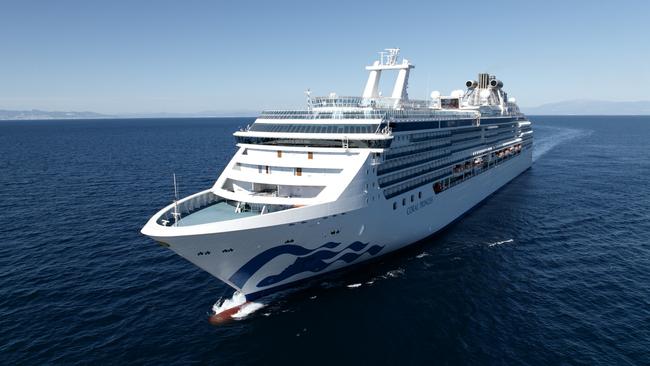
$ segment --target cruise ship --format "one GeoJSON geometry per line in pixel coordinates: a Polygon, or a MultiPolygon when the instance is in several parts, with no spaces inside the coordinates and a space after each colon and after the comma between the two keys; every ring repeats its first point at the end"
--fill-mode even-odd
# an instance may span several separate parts
{"type": "Polygon", "coordinates": [[[447,97],[433,91],[427,100],[408,99],[408,79],[415,65],[399,56],[399,49],[386,49],[366,70],[370,73],[361,97],[338,96],[334,92],[324,97],[312,97],[308,91],[304,110],[273,110],[262,112],[252,124],[234,133],[238,149],[220,176],[211,188],[174,201],[154,215],[142,229],[143,233],[235,289],[249,301],[304,280],[384,255],[418,241],[439,231],[530,167],[532,163],[533,134],[531,124],[504,90],[503,83],[492,75],[483,72],[447,97]],[[389,97],[380,92],[380,79],[388,73],[396,79],[389,97]]]}

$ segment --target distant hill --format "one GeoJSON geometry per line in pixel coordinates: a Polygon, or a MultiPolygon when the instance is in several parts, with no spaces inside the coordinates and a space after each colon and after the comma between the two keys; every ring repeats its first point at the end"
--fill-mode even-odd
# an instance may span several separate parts
{"type": "Polygon", "coordinates": [[[107,118],[112,118],[113,116],[84,111],[85,112],[76,112],[70,111],[66,112],[58,111],[45,111],[33,109],[33,110],[24,111],[10,110],[0,110],[0,120],[32,120],[55,119],[84,119],[107,118]]]}
{"type": "Polygon", "coordinates": [[[536,107],[522,107],[523,112],[530,115],[650,115],[650,101],[617,102],[613,101],[585,100],[573,100],[546,104],[536,107]]]}
{"type": "Polygon", "coordinates": [[[247,117],[256,116],[260,113],[257,111],[238,111],[226,112],[208,111],[193,113],[163,113],[122,114],[110,115],[86,111],[82,112],[68,111],[62,111],[24,110],[23,111],[15,110],[4,110],[0,109],[0,120],[46,120],[50,119],[54,120],[65,119],[95,119],[118,118],[183,118],[206,117],[247,117]]]}
{"type": "MultiPolygon", "coordinates": [[[[59,119],[95,119],[118,118],[177,118],[208,117],[253,117],[258,115],[259,111],[245,110],[234,110],[229,112],[207,111],[192,113],[163,113],[121,114],[109,115],[86,111],[79,112],[73,111],[46,111],[34,109],[30,110],[0,110],[0,120],[36,120],[59,119]]],[[[530,115],[650,115],[650,101],[619,102],[592,100],[572,100],[545,104],[535,107],[521,107],[523,112],[530,115]]]]}
{"type": "Polygon", "coordinates": [[[211,117],[254,117],[259,115],[259,111],[241,110],[236,110],[234,111],[205,111],[190,113],[173,113],[167,112],[132,114],[121,114],[114,117],[118,118],[188,118],[211,117]]]}

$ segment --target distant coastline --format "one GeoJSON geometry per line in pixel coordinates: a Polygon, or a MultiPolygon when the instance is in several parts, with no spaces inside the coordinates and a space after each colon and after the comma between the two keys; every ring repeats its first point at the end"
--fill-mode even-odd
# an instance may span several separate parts
{"type": "MultiPolygon", "coordinates": [[[[63,120],[86,119],[119,119],[152,118],[183,118],[254,117],[258,115],[259,111],[250,110],[242,111],[208,111],[193,113],[152,113],[130,114],[105,114],[88,111],[47,111],[35,109],[29,110],[6,110],[0,109],[0,120],[18,121],[23,120],[63,120]]],[[[621,102],[590,100],[572,100],[545,104],[535,107],[521,107],[522,111],[529,115],[580,115],[591,116],[624,115],[628,116],[637,115],[650,115],[650,101],[637,101],[621,102]]]]}
{"type": "Polygon", "coordinates": [[[529,115],[584,115],[588,116],[609,115],[650,115],[650,101],[627,101],[623,102],[594,100],[571,100],[569,101],[564,101],[544,104],[536,107],[521,107],[522,111],[529,115]]]}
{"type": "Polygon", "coordinates": [[[137,114],[103,114],[94,112],[86,111],[79,112],[75,111],[59,111],[29,110],[4,110],[0,109],[0,121],[19,121],[42,120],[64,120],[87,119],[135,119],[158,118],[217,118],[240,117],[254,117],[260,113],[256,111],[226,112],[209,112],[187,113],[159,113],[137,114]]]}

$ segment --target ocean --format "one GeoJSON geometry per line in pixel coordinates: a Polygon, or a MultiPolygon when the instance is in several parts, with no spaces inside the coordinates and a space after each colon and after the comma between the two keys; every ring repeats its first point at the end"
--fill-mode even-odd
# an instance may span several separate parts
{"type": "Polygon", "coordinates": [[[173,364],[262,365],[282,364],[447,365],[650,365],[650,117],[574,116],[533,116],[535,136],[534,166],[494,194],[458,222],[425,241],[371,263],[333,275],[268,302],[246,316],[219,326],[209,325],[208,314],[214,305],[232,295],[231,289],[138,232],[151,215],[173,200],[172,173],[178,176],[181,197],[211,186],[235,150],[233,132],[253,120],[244,118],[35,121],[0,121],[0,364],[173,364]]]}

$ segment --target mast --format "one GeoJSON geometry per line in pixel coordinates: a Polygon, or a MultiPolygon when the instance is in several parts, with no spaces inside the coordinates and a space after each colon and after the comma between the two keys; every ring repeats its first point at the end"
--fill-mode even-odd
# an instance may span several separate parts
{"type": "Polygon", "coordinates": [[[177,226],[181,214],[178,210],[178,194],[176,176],[174,172],[173,175],[174,195],[174,209],[172,213],[172,215],[174,218],[174,226],[177,226]]]}
{"type": "Polygon", "coordinates": [[[382,71],[389,70],[398,70],[398,75],[390,98],[396,99],[397,102],[408,99],[407,89],[410,70],[415,67],[406,59],[402,59],[401,64],[397,61],[400,50],[399,48],[390,48],[380,53],[380,59],[376,61],[370,66],[365,66],[370,72],[363,94],[363,98],[379,98],[379,93],[378,89],[382,71]]]}

